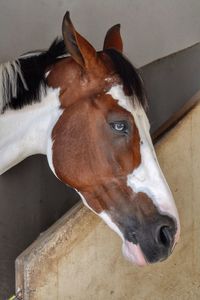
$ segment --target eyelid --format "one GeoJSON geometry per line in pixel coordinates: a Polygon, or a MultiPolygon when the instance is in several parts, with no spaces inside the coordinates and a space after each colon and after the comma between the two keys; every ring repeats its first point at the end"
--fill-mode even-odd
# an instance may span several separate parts
{"type": "Polygon", "coordinates": [[[125,120],[114,120],[109,122],[110,123],[114,123],[115,124],[120,123],[127,124],[129,123],[125,120]]]}

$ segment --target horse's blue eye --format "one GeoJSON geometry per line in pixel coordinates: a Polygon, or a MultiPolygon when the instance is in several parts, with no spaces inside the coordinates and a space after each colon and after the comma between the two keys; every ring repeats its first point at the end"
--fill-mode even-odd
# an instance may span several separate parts
{"type": "Polygon", "coordinates": [[[123,133],[127,134],[128,132],[128,126],[127,122],[123,121],[118,121],[110,123],[112,129],[117,132],[119,133],[123,133]]]}
{"type": "Polygon", "coordinates": [[[114,124],[114,129],[118,131],[123,131],[125,127],[125,124],[121,123],[118,123],[114,124]]]}

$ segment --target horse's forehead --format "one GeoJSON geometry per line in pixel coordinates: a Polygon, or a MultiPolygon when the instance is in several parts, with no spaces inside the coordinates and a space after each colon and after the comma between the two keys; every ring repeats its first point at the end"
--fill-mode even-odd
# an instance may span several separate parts
{"type": "Polygon", "coordinates": [[[100,59],[100,63],[97,63],[96,67],[91,70],[83,70],[71,57],[67,57],[53,66],[49,73],[47,79],[48,85],[52,86],[53,88],[58,87],[60,88],[60,101],[62,106],[66,107],[76,102],[93,97],[98,94],[102,94],[109,90],[112,86],[118,84],[120,81],[119,77],[113,70],[111,64],[107,63],[106,58],[100,59]]]}
{"type": "Polygon", "coordinates": [[[97,55],[96,65],[95,63],[92,68],[83,69],[73,58],[69,56],[57,62],[50,70],[48,78],[48,82],[53,85],[61,83],[65,83],[70,80],[70,84],[73,85],[73,81],[77,79],[83,86],[85,81],[87,87],[89,82],[85,79],[89,78],[90,81],[96,81],[101,80],[99,81],[104,81],[105,85],[107,85],[111,82],[115,82],[120,79],[115,74],[113,77],[114,71],[114,67],[112,62],[110,58],[103,52],[99,52],[97,55]]]}

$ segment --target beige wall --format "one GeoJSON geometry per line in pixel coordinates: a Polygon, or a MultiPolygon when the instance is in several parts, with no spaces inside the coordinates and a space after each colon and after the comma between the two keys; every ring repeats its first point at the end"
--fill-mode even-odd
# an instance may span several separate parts
{"type": "Polygon", "coordinates": [[[186,48],[200,40],[200,0],[109,0],[25,0],[0,0],[0,61],[7,60],[12,58],[28,50],[47,47],[56,36],[61,34],[61,23],[64,12],[67,10],[71,11],[72,18],[78,29],[83,34],[99,49],[101,49],[105,32],[111,25],[121,22],[122,26],[122,32],[125,44],[125,49],[128,56],[138,67],[149,62],[179,50],[186,48]]]}
{"type": "Polygon", "coordinates": [[[17,261],[17,280],[16,287],[23,290],[24,300],[87,300],[91,299],[100,300],[120,300],[124,299],[129,300],[137,299],[144,300],[177,300],[200,299],[200,258],[199,254],[200,242],[200,207],[199,203],[200,187],[200,179],[199,175],[200,165],[200,158],[199,154],[200,144],[200,104],[191,112],[167,135],[157,144],[156,149],[161,166],[172,189],[180,215],[181,225],[181,238],[172,255],[167,261],[143,268],[139,268],[125,261],[121,253],[121,242],[117,235],[113,232],[96,216],[87,209],[78,207],[66,215],[49,229],[46,233],[20,256],[17,261]]]}

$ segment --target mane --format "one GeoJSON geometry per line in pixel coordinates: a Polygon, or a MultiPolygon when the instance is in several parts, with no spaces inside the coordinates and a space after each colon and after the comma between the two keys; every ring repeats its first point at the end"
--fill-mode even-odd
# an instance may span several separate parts
{"type": "Polygon", "coordinates": [[[111,48],[109,49],[105,49],[104,52],[109,56],[112,61],[114,65],[115,70],[121,79],[123,83],[124,88],[127,95],[132,96],[133,104],[137,101],[146,111],[147,107],[147,103],[145,91],[143,83],[143,81],[140,75],[139,70],[136,69],[126,57],[116,50],[111,48]]]}
{"type": "MultiPolygon", "coordinates": [[[[42,101],[41,100],[41,91],[45,93],[47,85],[45,74],[50,66],[58,61],[62,57],[68,55],[63,40],[56,38],[47,51],[37,51],[25,53],[16,60],[10,62],[4,63],[0,65],[0,114],[4,112],[9,108],[14,109],[20,109],[26,105],[42,101]]],[[[105,51],[112,61],[116,71],[119,75],[123,83],[126,94],[136,97],[132,97],[134,104],[137,100],[146,110],[147,106],[143,83],[138,70],[119,52],[114,49],[106,49],[105,51]]]]}
{"type": "Polygon", "coordinates": [[[19,109],[29,104],[30,104],[42,101],[40,98],[41,90],[45,91],[47,86],[45,75],[48,68],[53,64],[61,57],[67,54],[64,43],[62,39],[55,39],[47,51],[42,51],[30,52],[20,56],[17,60],[10,62],[4,63],[0,65],[0,113],[3,113],[7,108],[15,109],[19,109]]]}

